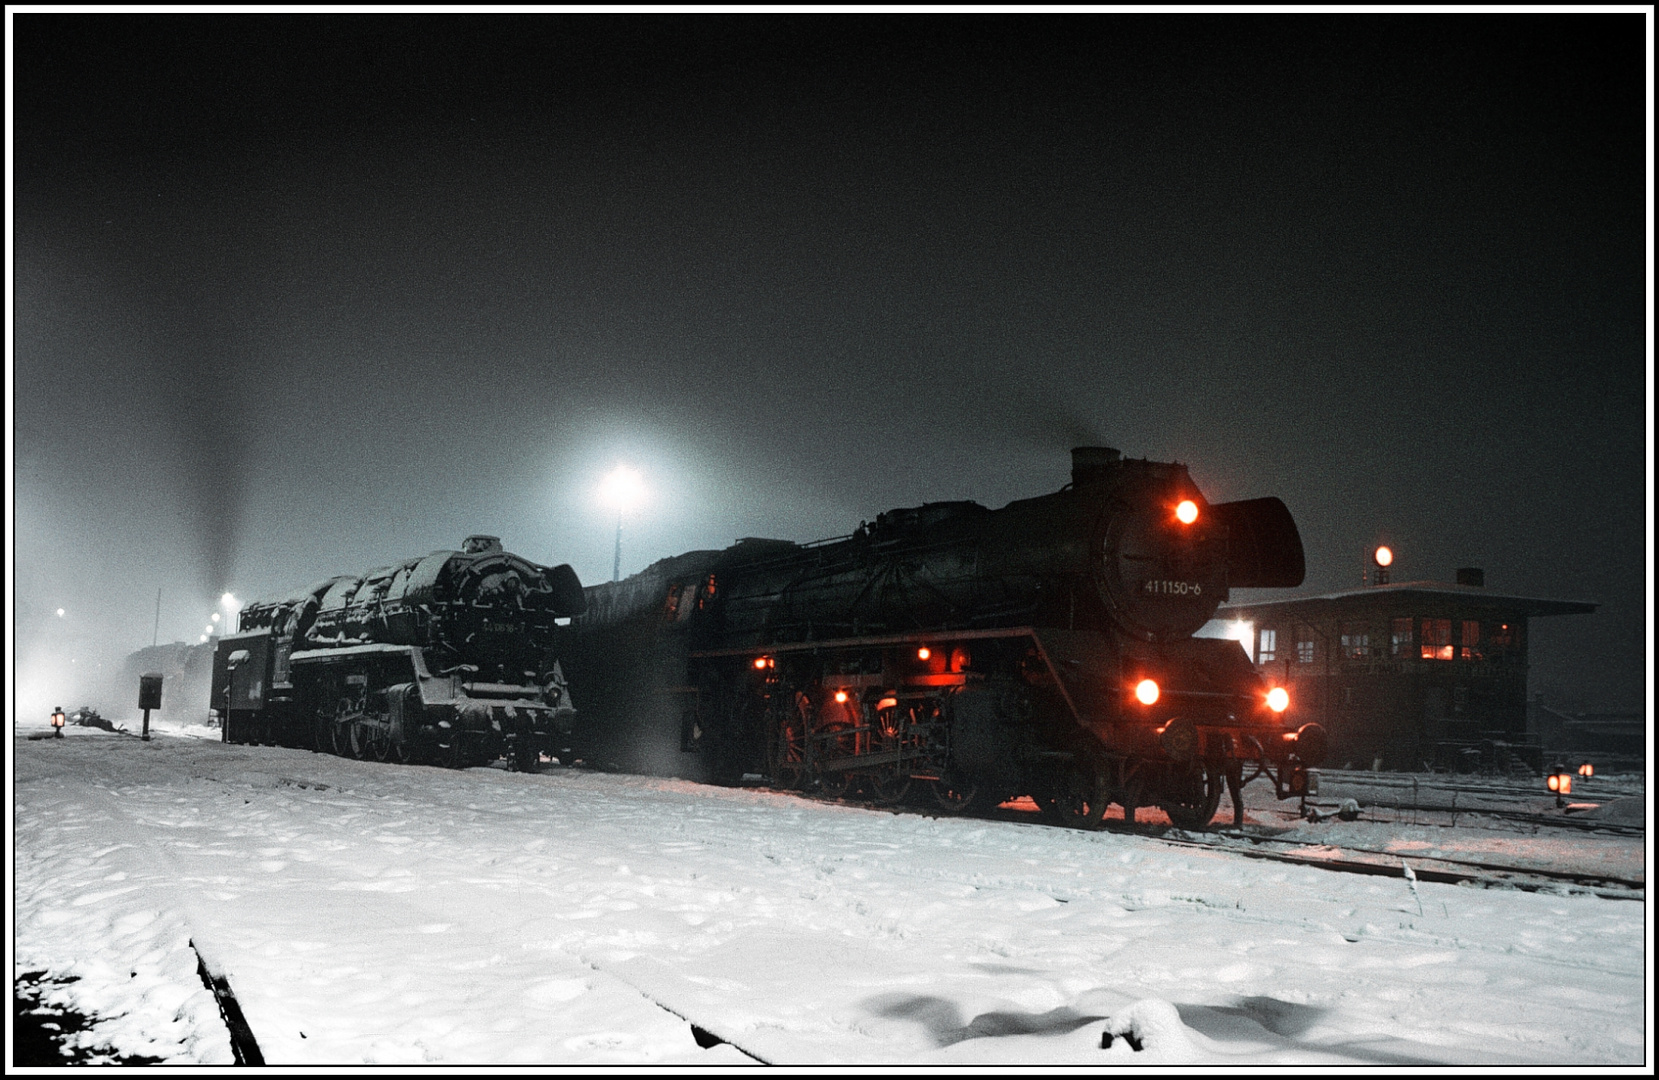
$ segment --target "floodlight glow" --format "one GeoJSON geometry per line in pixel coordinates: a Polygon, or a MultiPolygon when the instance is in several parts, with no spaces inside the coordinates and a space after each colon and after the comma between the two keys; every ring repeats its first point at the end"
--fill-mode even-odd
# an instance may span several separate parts
{"type": "Polygon", "coordinates": [[[1198,518],[1198,506],[1191,500],[1182,500],[1176,508],[1176,516],[1183,524],[1192,524],[1198,518]]]}
{"type": "Polygon", "coordinates": [[[212,621],[216,623],[220,621],[220,614],[217,612],[213,612],[210,617],[212,621]]]}
{"type": "Polygon", "coordinates": [[[1140,702],[1146,705],[1152,705],[1158,701],[1160,694],[1160,689],[1157,683],[1151,679],[1144,679],[1136,686],[1135,695],[1140,702]]]}
{"type": "Polygon", "coordinates": [[[56,611],[56,615],[61,618],[65,616],[65,609],[59,607],[56,611]]]}
{"type": "Polygon", "coordinates": [[[1283,713],[1288,707],[1289,703],[1289,696],[1287,690],[1282,687],[1275,687],[1267,694],[1267,705],[1275,712],[1283,713]]]}
{"type": "Polygon", "coordinates": [[[601,484],[600,493],[601,498],[606,504],[619,511],[624,511],[632,509],[643,503],[647,494],[641,474],[636,470],[624,465],[620,465],[605,477],[601,484]]]}
{"type": "Polygon", "coordinates": [[[1386,546],[1380,546],[1375,550],[1374,557],[1375,563],[1380,567],[1387,567],[1392,564],[1394,556],[1392,550],[1386,546]]]}
{"type": "Polygon", "coordinates": [[[241,604],[233,594],[227,591],[220,599],[220,605],[228,611],[236,611],[240,609],[241,604]]]}

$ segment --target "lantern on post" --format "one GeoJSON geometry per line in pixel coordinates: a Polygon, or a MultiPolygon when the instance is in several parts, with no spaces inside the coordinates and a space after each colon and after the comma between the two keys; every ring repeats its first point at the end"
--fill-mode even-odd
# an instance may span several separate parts
{"type": "Polygon", "coordinates": [[[1372,560],[1374,564],[1373,581],[1375,585],[1385,585],[1389,583],[1389,569],[1394,559],[1394,555],[1390,547],[1383,545],[1376,547],[1372,555],[1372,560]]]}
{"type": "Polygon", "coordinates": [[[1551,766],[1546,776],[1546,785],[1549,790],[1556,794],[1556,805],[1560,807],[1564,806],[1562,796],[1571,793],[1572,788],[1573,774],[1563,765],[1557,764],[1551,766]]]}
{"type": "Polygon", "coordinates": [[[63,729],[66,718],[61,706],[55,708],[51,716],[50,721],[51,725],[54,729],[54,736],[58,738],[63,738],[63,729]]]}
{"type": "Polygon", "coordinates": [[[1594,775],[1594,769],[1592,764],[1588,762],[1583,762],[1578,769],[1578,775],[1586,780],[1590,778],[1594,775]]]}

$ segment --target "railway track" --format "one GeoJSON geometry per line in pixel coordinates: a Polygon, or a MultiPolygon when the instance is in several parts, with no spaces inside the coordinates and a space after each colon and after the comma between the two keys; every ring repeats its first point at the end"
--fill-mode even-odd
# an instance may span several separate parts
{"type": "MultiPolygon", "coordinates": [[[[1480,860],[1464,860],[1440,856],[1405,856],[1388,851],[1325,840],[1277,836],[1259,826],[1195,833],[1160,824],[1130,824],[1109,820],[1102,826],[1109,832],[1142,837],[1176,847],[1210,850],[1242,857],[1367,876],[1381,876],[1477,887],[1593,894],[1606,899],[1644,901],[1645,880],[1480,860]]],[[[1422,815],[1443,811],[1466,817],[1495,817],[1510,823],[1533,826],[1531,836],[1543,829],[1633,837],[1645,834],[1645,826],[1582,819],[1490,806],[1449,804],[1443,807],[1419,802],[1395,807],[1372,802],[1370,806],[1418,812],[1418,820],[1389,822],[1361,815],[1358,821],[1455,829],[1455,824],[1424,819],[1422,815]]],[[[1062,828],[1040,820],[1033,812],[1003,805],[966,816],[1048,828],[1062,828]]],[[[902,805],[868,808],[933,817],[950,816],[926,805],[902,805]]],[[[866,805],[855,800],[781,791],[777,792],[829,803],[866,805]]],[[[1515,788],[1502,794],[1536,800],[1535,790],[1515,788]]],[[[1334,810],[1339,802],[1309,800],[1309,805],[1328,805],[1334,810]]]]}
{"type": "Polygon", "coordinates": [[[1566,889],[1570,892],[1588,892],[1606,899],[1645,901],[1645,881],[1567,871],[1429,856],[1406,859],[1398,853],[1361,847],[1227,832],[1212,841],[1187,837],[1156,836],[1160,842],[1173,846],[1223,851],[1245,857],[1361,875],[1406,878],[1448,884],[1511,888],[1534,892],[1566,889]]]}

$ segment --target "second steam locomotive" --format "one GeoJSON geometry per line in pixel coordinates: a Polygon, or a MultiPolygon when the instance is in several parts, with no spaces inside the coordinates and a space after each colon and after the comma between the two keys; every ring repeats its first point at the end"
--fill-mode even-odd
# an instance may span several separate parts
{"type": "Polygon", "coordinates": [[[1296,725],[1285,689],[1266,684],[1235,641],[1193,637],[1235,587],[1295,587],[1304,578],[1304,552],[1291,514],[1277,498],[1209,504],[1181,464],[1125,459],[1113,448],[1074,449],[1071,484],[995,511],[973,502],[945,502],[889,511],[848,537],[811,544],[757,539],[662,560],[629,579],[587,588],[585,611],[555,633],[556,651],[582,708],[570,739],[590,763],[724,782],[753,781],[892,804],[923,785],[947,812],[1028,795],[1055,821],[1092,829],[1115,801],[1132,821],[1138,806],[1158,805],[1181,828],[1206,825],[1229,790],[1238,819],[1242,784],[1265,774],[1281,798],[1303,794],[1325,741],[1319,724],[1296,725]]]}
{"type": "Polygon", "coordinates": [[[421,760],[458,767],[505,757],[517,769],[535,771],[543,754],[555,752],[573,713],[562,669],[550,650],[555,624],[583,612],[584,592],[571,566],[543,567],[506,552],[494,536],[472,536],[456,551],[440,551],[356,576],[334,577],[291,595],[251,604],[241,611],[237,633],[221,639],[215,651],[211,697],[226,742],[265,742],[381,760],[421,760]]]}

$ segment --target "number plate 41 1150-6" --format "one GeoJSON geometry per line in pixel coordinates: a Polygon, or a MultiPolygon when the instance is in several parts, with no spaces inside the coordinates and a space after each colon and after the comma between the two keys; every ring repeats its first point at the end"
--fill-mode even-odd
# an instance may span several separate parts
{"type": "Polygon", "coordinates": [[[1142,593],[1149,595],[1197,597],[1202,595],[1202,584],[1195,582],[1164,580],[1146,580],[1142,586],[1142,593]]]}

